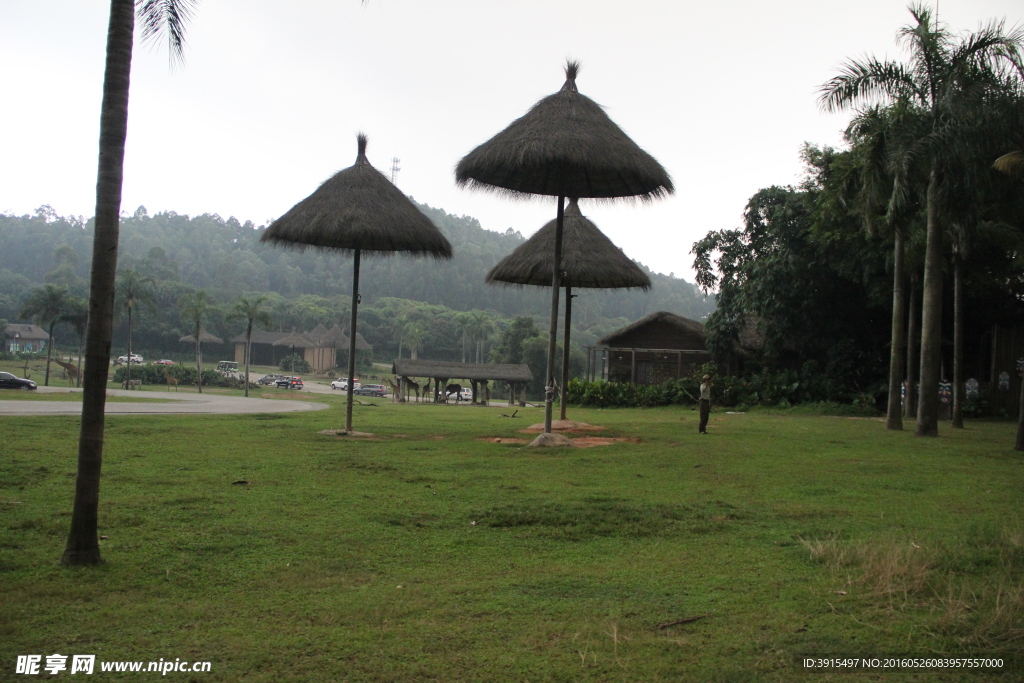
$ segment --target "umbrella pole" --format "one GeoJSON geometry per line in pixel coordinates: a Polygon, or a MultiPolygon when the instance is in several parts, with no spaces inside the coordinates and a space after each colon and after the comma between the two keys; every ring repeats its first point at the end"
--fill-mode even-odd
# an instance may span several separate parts
{"type": "Polygon", "coordinates": [[[563,336],[563,353],[561,379],[560,394],[560,420],[566,420],[566,396],[569,373],[570,339],[571,303],[573,297],[570,286],[566,286],[565,290],[565,306],[563,336]]]}
{"type": "Polygon", "coordinates": [[[558,196],[554,258],[552,280],[552,300],[550,317],[549,340],[547,359],[545,394],[545,424],[544,433],[552,433],[552,418],[554,394],[554,362],[556,351],[556,339],[557,335],[561,261],[563,230],[564,202],[564,195],[558,196]]]}
{"type": "Polygon", "coordinates": [[[345,431],[352,432],[352,419],[356,344],[356,330],[357,316],[360,257],[360,249],[356,248],[354,252],[353,284],[350,325],[350,334],[348,368],[346,421],[345,431]]]}

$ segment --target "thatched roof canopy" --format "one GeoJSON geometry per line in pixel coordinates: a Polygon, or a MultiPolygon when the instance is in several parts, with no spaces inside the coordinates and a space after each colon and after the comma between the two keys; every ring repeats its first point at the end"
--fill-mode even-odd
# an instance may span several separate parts
{"type": "MultiPolygon", "coordinates": [[[[222,344],[224,343],[222,339],[211,334],[204,330],[202,330],[200,334],[200,343],[207,344],[207,343],[222,344]]],[[[179,342],[196,343],[195,336],[190,334],[191,335],[186,335],[179,338],[179,342]]]]}
{"type": "MultiPolygon", "coordinates": [[[[564,211],[561,284],[568,287],[599,288],[637,288],[646,290],[651,287],[650,278],[600,231],[597,226],[581,214],[577,200],[572,199],[564,211]]],[[[487,282],[514,285],[551,286],[556,224],[556,220],[552,220],[497,264],[486,276],[487,282]]]]}
{"type": "Polygon", "coordinates": [[[360,133],[358,137],[358,155],[354,165],[337,173],[268,227],[261,241],[299,248],[308,247],[346,251],[358,249],[365,253],[389,254],[393,252],[406,252],[446,259],[452,256],[451,245],[434,224],[396,187],[369,163],[365,153],[368,138],[360,133]]]}
{"type": "MultiPolygon", "coordinates": [[[[336,323],[327,333],[324,338],[324,343],[328,345],[339,346],[348,343],[348,337],[342,330],[340,326],[336,323]]],[[[357,348],[358,346],[358,338],[357,340],[357,348]]],[[[359,336],[357,332],[357,337],[359,336]]]]}
{"type": "Polygon", "coordinates": [[[578,92],[575,81],[579,68],[578,63],[570,61],[566,67],[566,81],[561,90],[541,100],[522,117],[514,121],[504,130],[466,155],[455,168],[457,184],[511,193],[589,198],[606,198],[636,196],[642,199],[651,199],[674,191],[672,181],[665,169],[650,155],[633,142],[607,115],[601,106],[578,92]]]}
{"type": "Polygon", "coordinates": [[[427,360],[398,359],[393,362],[392,370],[395,375],[401,377],[413,377],[482,380],[501,380],[511,382],[530,382],[534,377],[527,364],[474,364],[427,360]]]}
{"type": "MultiPolygon", "coordinates": [[[[654,337],[664,339],[665,333],[691,342],[693,347],[703,349],[706,338],[705,326],[699,322],[665,311],[658,311],[638,320],[631,324],[610,333],[597,341],[596,346],[614,348],[640,346],[650,346],[650,342],[639,344],[635,342],[648,336],[652,331],[654,337]]],[[[655,348],[682,348],[670,342],[662,341],[656,343],[655,348]]]]}
{"type": "Polygon", "coordinates": [[[312,330],[306,333],[306,336],[310,339],[314,341],[322,340],[326,338],[328,334],[327,328],[323,324],[319,324],[312,330]]]}
{"type": "Polygon", "coordinates": [[[282,338],[272,343],[272,346],[284,346],[289,347],[312,348],[318,345],[299,332],[293,331],[293,332],[282,338]]]}

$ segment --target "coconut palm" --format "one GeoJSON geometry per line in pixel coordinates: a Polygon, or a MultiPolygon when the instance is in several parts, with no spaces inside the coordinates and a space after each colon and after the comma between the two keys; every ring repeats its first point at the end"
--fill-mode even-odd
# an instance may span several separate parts
{"type": "MultiPolygon", "coordinates": [[[[1005,154],[996,159],[993,165],[999,171],[1024,181],[1024,149],[1005,154]]],[[[1018,426],[1014,449],[1018,451],[1024,451],[1024,379],[1022,377],[1019,403],[1018,426]]]]}
{"type": "Polygon", "coordinates": [[[141,304],[152,310],[155,304],[153,288],[154,280],[145,276],[133,269],[122,271],[120,278],[117,281],[117,304],[123,308],[127,316],[127,350],[128,360],[126,370],[126,380],[131,380],[132,335],[133,313],[141,304]]]}
{"type": "Polygon", "coordinates": [[[469,314],[469,323],[468,334],[475,342],[476,347],[475,352],[475,362],[479,364],[483,362],[483,346],[486,341],[495,330],[494,322],[486,313],[479,311],[474,311],[469,314]]]}
{"type": "Polygon", "coordinates": [[[196,0],[116,0],[111,0],[107,39],[101,111],[99,157],[89,302],[89,322],[87,330],[86,354],[93,361],[86,363],[75,497],[69,536],[61,561],[62,565],[90,565],[102,562],[97,536],[99,488],[103,444],[105,399],[112,333],[124,152],[127,129],[129,86],[136,14],[142,24],[144,39],[167,38],[171,60],[182,59],[184,44],[184,30],[196,0]]]}
{"type": "Polygon", "coordinates": [[[180,299],[178,304],[182,322],[194,332],[188,336],[194,339],[197,374],[197,384],[199,393],[202,393],[202,343],[204,339],[203,322],[210,309],[207,292],[200,290],[185,295],[180,299]]]}
{"type": "Polygon", "coordinates": [[[74,329],[79,340],[77,386],[81,387],[82,377],[82,349],[85,338],[88,320],[88,302],[84,298],[69,294],[64,312],[60,318],[60,322],[69,325],[74,329]]]}
{"type": "Polygon", "coordinates": [[[272,319],[269,313],[263,306],[268,299],[267,295],[259,295],[253,298],[247,298],[241,295],[226,318],[230,320],[244,320],[246,324],[245,377],[245,396],[249,397],[249,370],[251,354],[251,338],[254,325],[258,324],[268,327],[272,325],[272,319]]]}
{"type": "Polygon", "coordinates": [[[997,74],[1007,58],[1018,61],[1024,35],[1017,29],[1006,34],[1001,23],[994,23],[957,41],[948,30],[935,24],[931,10],[920,4],[909,7],[914,22],[899,30],[898,39],[910,52],[907,64],[870,58],[848,62],[839,74],[822,86],[819,102],[826,111],[866,106],[882,101],[887,103],[912,102],[924,110],[927,121],[927,132],[919,137],[914,156],[923,162],[927,171],[926,203],[926,248],[922,312],[920,383],[916,435],[937,437],[940,370],[943,260],[942,253],[941,197],[946,186],[948,168],[956,152],[950,145],[936,143],[936,135],[954,127],[980,94],[998,83],[997,74]]]}
{"type": "Polygon", "coordinates": [[[405,323],[403,330],[403,334],[404,340],[408,343],[410,350],[410,358],[415,361],[418,357],[418,350],[425,337],[425,333],[420,323],[414,321],[405,323]]]}
{"type": "Polygon", "coordinates": [[[456,332],[462,335],[462,363],[466,363],[466,355],[468,335],[472,324],[472,318],[469,313],[461,312],[456,314],[454,321],[456,332]]]}
{"type": "Polygon", "coordinates": [[[34,290],[29,294],[21,308],[20,317],[34,320],[36,324],[48,330],[47,353],[47,359],[44,386],[48,386],[53,342],[53,329],[61,320],[61,316],[65,313],[68,300],[68,294],[66,288],[51,284],[47,284],[34,290]]]}

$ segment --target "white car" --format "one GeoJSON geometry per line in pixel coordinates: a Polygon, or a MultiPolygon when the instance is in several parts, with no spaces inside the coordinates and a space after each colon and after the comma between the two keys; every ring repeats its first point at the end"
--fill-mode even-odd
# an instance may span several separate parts
{"type": "Polygon", "coordinates": [[[459,398],[463,401],[472,401],[473,395],[472,388],[466,387],[461,390],[459,398]]]}
{"type": "MultiPolygon", "coordinates": [[[[348,378],[339,378],[331,382],[331,386],[332,390],[348,391],[348,378]]],[[[353,391],[357,390],[362,386],[358,378],[354,379],[353,391]]]]}
{"type": "MultiPolygon", "coordinates": [[[[131,354],[131,363],[134,365],[139,365],[143,364],[143,357],[137,354],[131,354]]],[[[128,355],[122,355],[115,360],[115,365],[123,365],[128,363],[128,355]]]]}

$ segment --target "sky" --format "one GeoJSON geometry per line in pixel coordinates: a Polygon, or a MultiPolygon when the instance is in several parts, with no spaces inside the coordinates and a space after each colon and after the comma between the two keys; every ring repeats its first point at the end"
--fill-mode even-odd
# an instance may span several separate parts
{"type": "MultiPolygon", "coordinates": [[[[200,0],[187,34],[185,65],[171,69],[165,46],[135,42],[122,211],[212,213],[265,225],[314,191],[327,177],[355,162],[357,131],[369,135],[368,158],[389,176],[393,158],[400,158],[395,184],[418,201],[479,220],[484,229],[531,234],[555,216],[555,198],[518,201],[456,187],[453,170],[460,158],[563,85],[566,58],[581,61],[578,90],[603,106],[614,121],[667,169],[675,182],[675,195],[650,203],[580,203],[583,210],[626,254],[654,270],[693,281],[691,245],[712,230],[740,228],[746,200],[762,187],[799,184],[803,171],[799,155],[803,143],[839,146],[850,114],[824,114],[817,105],[817,91],[847,59],[867,56],[902,57],[894,38],[899,27],[911,21],[905,0],[629,0],[233,0],[200,0]]],[[[49,203],[59,214],[91,217],[94,212],[99,116],[108,3],[97,0],[0,0],[0,212],[23,214],[49,203]]],[[[991,19],[1024,22],[1021,0],[940,0],[939,19],[955,32],[974,30],[991,19]]]]}

